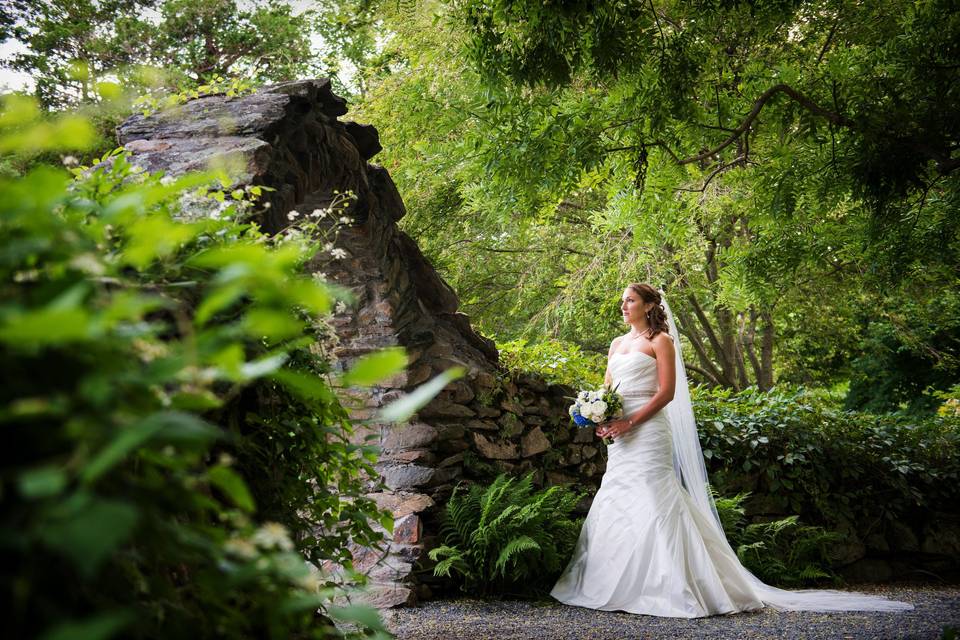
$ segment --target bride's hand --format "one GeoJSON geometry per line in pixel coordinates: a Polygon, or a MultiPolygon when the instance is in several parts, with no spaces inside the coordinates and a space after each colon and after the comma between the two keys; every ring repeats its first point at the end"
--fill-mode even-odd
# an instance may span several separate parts
{"type": "Polygon", "coordinates": [[[631,428],[628,421],[623,419],[619,419],[602,423],[597,426],[596,432],[599,438],[611,438],[615,439],[621,436],[631,428]]]}

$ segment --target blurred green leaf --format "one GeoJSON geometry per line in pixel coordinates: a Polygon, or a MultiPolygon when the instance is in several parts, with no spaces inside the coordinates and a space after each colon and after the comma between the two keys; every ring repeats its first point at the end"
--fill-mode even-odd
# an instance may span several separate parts
{"type": "Polygon", "coordinates": [[[154,439],[174,443],[202,443],[215,439],[221,435],[219,430],[192,414],[180,411],[166,411],[153,414],[137,424],[120,429],[114,438],[106,447],[85,466],[81,473],[81,479],[87,483],[93,482],[117,464],[134,450],[154,439]]]}
{"type": "Polygon", "coordinates": [[[200,412],[216,408],[222,406],[223,402],[217,395],[208,390],[201,390],[197,391],[184,391],[174,394],[170,399],[171,407],[178,410],[187,411],[196,411],[200,412]]]}
{"type": "Polygon", "coordinates": [[[290,357],[284,353],[269,356],[250,362],[243,364],[240,369],[244,378],[251,379],[262,377],[274,372],[285,364],[290,357]]]}
{"type": "Polygon", "coordinates": [[[324,402],[329,402],[333,400],[333,395],[325,381],[320,377],[287,368],[272,373],[270,377],[282,385],[295,395],[309,402],[316,400],[324,402]]]}
{"type": "Polygon", "coordinates": [[[350,370],[342,378],[344,385],[369,386],[386,379],[404,370],[407,364],[407,356],[405,351],[401,346],[382,350],[359,358],[350,370]]]}
{"type": "Polygon", "coordinates": [[[85,577],[92,577],[100,566],[117,547],[129,538],[138,519],[138,510],[130,504],[117,500],[100,498],[84,494],[75,494],[71,499],[48,511],[45,517],[37,525],[35,534],[49,547],[66,556],[85,577]]]}
{"type": "Polygon", "coordinates": [[[428,403],[448,384],[464,375],[466,370],[462,367],[453,367],[420,386],[405,396],[382,408],[377,419],[387,422],[398,422],[406,420],[419,409],[428,403]]]}
{"type": "Polygon", "coordinates": [[[85,309],[79,308],[56,309],[47,307],[28,311],[7,318],[4,326],[0,327],[0,340],[15,348],[27,348],[62,344],[87,340],[90,336],[91,317],[85,309]]]}
{"type": "Polygon", "coordinates": [[[73,620],[59,624],[42,635],[40,640],[107,640],[118,633],[134,619],[133,614],[125,611],[109,611],[100,613],[82,620],[73,620]]]}
{"type": "Polygon", "coordinates": [[[29,470],[19,475],[18,482],[19,488],[22,495],[27,498],[44,498],[59,494],[66,487],[67,477],[63,469],[57,466],[47,466],[29,470]]]}
{"type": "Polygon", "coordinates": [[[255,508],[254,500],[243,478],[233,470],[225,466],[219,465],[211,468],[208,472],[208,477],[211,483],[225,493],[235,505],[248,512],[253,512],[255,508]]]}
{"type": "Polygon", "coordinates": [[[343,622],[353,623],[374,631],[387,632],[379,612],[376,608],[366,605],[351,605],[343,607],[331,607],[327,610],[330,617],[343,622]]]}
{"type": "Polygon", "coordinates": [[[164,216],[155,214],[138,220],[127,227],[129,242],[124,252],[125,260],[137,268],[144,268],[156,259],[170,255],[180,249],[182,245],[192,239],[204,229],[203,225],[197,224],[188,224],[175,222],[164,216]]]}
{"type": "Polygon", "coordinates": [[[286,310],[275,310],[259,308],[255,308],[245,312],[242,324],[244,331],[251,337],[256,338],[265,337],[278,341],[301,334],[304,328],[304,323],[299,320],[286,310]]]}
{"type": "Polygon", "coordinates": [[[229,285],[216,288],[210,293],[206,295],[200,304],[194,316],[194,320],[197,326],[203,326],[217,313],[227,308],[239,299],[244,294],[245,290],[242,285],[235,283],[229,285]]]}

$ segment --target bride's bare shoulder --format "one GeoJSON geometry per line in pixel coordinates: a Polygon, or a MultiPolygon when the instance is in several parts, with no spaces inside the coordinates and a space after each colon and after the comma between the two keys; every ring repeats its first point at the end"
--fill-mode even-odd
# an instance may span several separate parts
{"type": "Polygon", "coordinates": [[[663,345],[668,344],[673,346],[674,342],[673,336],[667,332],[659,332],[653,339],[652,341],[655,347],[659,345],[663,345]]]}

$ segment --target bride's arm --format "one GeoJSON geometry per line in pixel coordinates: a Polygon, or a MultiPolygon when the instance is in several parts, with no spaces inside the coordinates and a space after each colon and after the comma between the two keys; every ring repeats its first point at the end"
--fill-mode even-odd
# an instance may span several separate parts
{"type": "Polygon", "coordinates": [[[608,359],[607,366],[605,371],[604,380],[604,384],[609,388],[612,384],[612,376],[609,367],[609,360],[616,348],[618,344],[622,337],[622,336],[616,338],[612,341],[608,351],[608,359]]]}

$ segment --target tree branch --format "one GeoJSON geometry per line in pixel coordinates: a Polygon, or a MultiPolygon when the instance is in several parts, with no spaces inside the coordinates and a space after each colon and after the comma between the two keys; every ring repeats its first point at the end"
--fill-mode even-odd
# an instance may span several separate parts
{"type": "Polygon", "coordinates": [[[679,164],[687,164],[701,161],[717,153],[733,143],[747,130],[769,100],[778,93],[784,93],[808,110],[827,119],[834,124],[852,128],[855,124],[844,116],[828,110],[818,105],[809,98],[786,84],[781,83],[767,90],[755,101],[751,110],[746,117],[724,142],[714,148],[693,156],[678,160],[679,164]]]}

